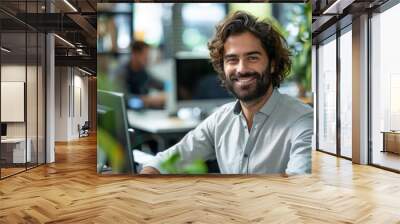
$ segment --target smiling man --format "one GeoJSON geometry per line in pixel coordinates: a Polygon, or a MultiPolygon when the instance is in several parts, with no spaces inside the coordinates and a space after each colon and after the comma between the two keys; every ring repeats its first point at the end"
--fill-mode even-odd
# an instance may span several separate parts
{"type": "Polygon", "coordinates": [[[285,40],[273,26],[267,22],[258,20],[254,17],[244,12],[237,12],[220,23],[216,28],[216,33],[209,45],[210,54],[212,63],[220,78],[223,86],[237,98],[236,102],[224,105],[206,119],[197,127],[186,135],[180,142],[165,151],[158,153],[152,161],[145,165],[142,174],[156,174],[164,171],[160,168],[161,162],[177,151],[181,154],[182,164],[189,163],[196,158],[209,159],[217,159],[221,173],[232,174],[266,173],[297,174],[311,173],[311,140],[313,133],[313,112],[311,108],[292,97],[279,93],[278,87],[290,71],[290,54],[285,40]]]}

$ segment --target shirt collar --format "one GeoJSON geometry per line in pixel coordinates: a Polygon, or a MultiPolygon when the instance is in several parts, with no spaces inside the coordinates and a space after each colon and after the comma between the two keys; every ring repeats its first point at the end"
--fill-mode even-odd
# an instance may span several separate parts
{"type": "MultiPolygon", "coordinates": [[[[274,88],[274,89],[269,99],[268,100],[259,111],[260,112],[269,116],[272,112],[276,106],[279,101],[280,95],[278,89],[274,88]]],[[[239,115],[241,112],[241,105],[239,100],[237,100],[235,104],[233,112],[235,113],[233,114],[239,115]]]]}

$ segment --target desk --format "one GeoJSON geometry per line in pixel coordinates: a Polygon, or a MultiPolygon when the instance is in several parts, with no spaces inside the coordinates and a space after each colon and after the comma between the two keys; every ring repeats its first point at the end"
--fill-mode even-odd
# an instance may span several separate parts
{"type": "Polygon", "coordinates": [[[195,120],[183,120],[177,117],[170,117],[166,111],[158,110],[152,110],[138,111],[128,110],[127,112],[128,122],[131,127],[137,130],[140,130],[149,133],[152,139],[156,140],[158,144],[158,151],[165,150],[169,145],[167,144],[169,139],[175,139],[180,137],[196,127],[201,121],[195,120]]]}
{"type": "MultiPolygon", "coordinates": [[[[139,130],[149,133],[149,137],[157,142],[158,147],[157,150],[162,151],[166,149],[172,145],[167,144],[172,140],[178,140],[182,138],[185,134],[194,128],[202,122],[198,120],[184,120],[177,117],[170,117],[166,111],[154,110],[148,110],[141,112],[130,110],[129,109],[127,113],[129,125],[133,128],[139,130]]],[[[213,160],[214,161],[207,161],[207,165],[210,172],[219,173],[219,170],[217,162],[213,160]]]]}
{"type": "Polygon", "coordinates": [[[129,109],[127,113],[128,117],[128,121],[131,127],[144,131],[155,134],[172,133],[185,133],[195,128],[201,121],[195,120],[183,120],[177,117],[170,117],[166,111],[154,110],[148,110],[141,112],[130,110],[129,109]]]}
{"type": "Polygon", "coordinates": [[[383,148],[382,152],[390,152],[398,154],[400,154],[400,132],[398,131],[389,131],[385,132],[380,132],[383,133],[383,148]]]}
{"type": "Polygon", "coordinates": [[[27,138],[27,142],[26,153],[25,155],[25,138],[8,138],[4,139],[1,139],[2,151],[2,156],[6,161],[6,163],[20,163],[31,162],[31,146],[32,142],[30,138],[27,138]],[[25,161],[25,158],[27,158],[27,161],[25,161]],[[12,153],[12,158],[11,156],[12,153]]]}

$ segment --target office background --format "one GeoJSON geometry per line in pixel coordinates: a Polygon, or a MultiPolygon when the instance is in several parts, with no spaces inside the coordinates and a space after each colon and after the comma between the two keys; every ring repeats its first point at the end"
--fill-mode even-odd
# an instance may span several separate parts
{"type": "MultiPolygon", "coordinates": [[[[1,53],[0,58],[1,104],[0,108],[1,114],[0,177],[2,179],[55,160],[54,142],[75,140],[79,138],[79,128],[87,121],[92,121],[92,131],[95,127],[96,107],[96,79],[95,74],[96,66],[95,57],[90,57],[97,42],[89,43],[78,21],[85,24],[89,29],[90,18],[93,13],[93,7],[87,2],[78,6],[80,10],[86,11],[85,18],[63,1],[53,1],[37,0],[33,1],[19,0],[5,0],[0,2],[0,41],[1,53]],[[93,65],[89,64],[94,61],[93,65]]],[[[96,15],[94,10],[94,23],[96,22],[96,15]]]]}
{"type": "MultiPolygon", "coordinates": [[[[45,49],[45,40],[44,33],[36,28],[14,20],[13,15],[2,9],[0,13],[1,20],[0,27],[0,39],[1,51],[0,62],[1,70],[0,74],[1,88],[1,104],[0,108],[1,114],[2,138],[0,146],[0,177],[2,178],[37,166],[45,162],[45,70],[44,72],[46,54],[45,49]]],[[[38,13],[41,9],[38,7],[39,3],[32,3],[30,4],[22,3],[17,6],[28,13],[38,13]]],[[[27,14],[18,14],[17,17],[26,18],[27,14]]]]}

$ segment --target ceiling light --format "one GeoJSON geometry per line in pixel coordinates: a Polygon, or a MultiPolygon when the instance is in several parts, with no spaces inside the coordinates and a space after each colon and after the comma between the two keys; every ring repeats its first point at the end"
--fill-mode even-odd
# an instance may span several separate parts
{"type": "Polygon", "coordinates": [[[93,75],[91,73],[78,67],[78,71],[79,70],[84,73],[90,76],[93,75]]]}
{"type": "Polygon", "coordinates": [[[2,47],[0,48],[2,52],[3,51],[7,53],[10,53],[12,51],[6,48],[2,47]]]}
{"type": "Polygon", "coordinates": [[[67,1],[69,0],[64,0],[64,1],[73,11],[78,12],[78,10],[69,2],[67,1]]]}
{"type": "Polygon", "coordinates": [[[74,45],[65,39],[60,36],[56,34],[53,35],[65,43],[73,48],[75,48],[75,45],[74,45]]]}
{"type": "Polygon", "coordinates": [[[346,8],[354,2],[356,0],[337,0],[331,4],[327,9],[326,8],[322,14],[326,15],[329,14],[342,14],[344,9],[346,8]]]}

